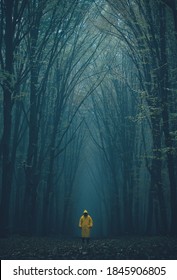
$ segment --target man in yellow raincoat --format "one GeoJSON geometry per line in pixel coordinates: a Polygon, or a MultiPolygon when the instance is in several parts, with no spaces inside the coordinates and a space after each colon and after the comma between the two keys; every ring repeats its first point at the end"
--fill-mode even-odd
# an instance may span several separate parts
{"type": "Polygon", "coordinates": [[[81,232],[82,238],[82,240],[84,243],[86,239],[88,244],[89,241],[90,235],[90,229],[91,229],[93,225],[93,221],[90,215],[89,215],[87,210],[84,210],[83,214],[80,219],[79,222],[79,226],[82,230],[81,232]]]}

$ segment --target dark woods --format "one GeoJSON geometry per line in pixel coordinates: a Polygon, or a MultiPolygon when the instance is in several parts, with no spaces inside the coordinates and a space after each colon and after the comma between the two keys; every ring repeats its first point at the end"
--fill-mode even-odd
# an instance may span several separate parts
{"type": "Polygon", "coordinates": [[[89,183],[78,183],[84,169],[90,175],[95,195],[97,199],[96,205],[98,212],[91,215],[99,222],[99,235],[114,236],[125,233],[134,234],[177,234],[177,171],[177,55],[177,6],[175,0],[139,0],[111,0],[105,1],[67,0],[0,0],[0,131],[0,231],[2,236],[8,233],[39,234],[66,234],[74,236],[73,230],[77,225],[77,213],[83,210],[79,198],[80,190],[85,188],[86,202],[89,183]]]}

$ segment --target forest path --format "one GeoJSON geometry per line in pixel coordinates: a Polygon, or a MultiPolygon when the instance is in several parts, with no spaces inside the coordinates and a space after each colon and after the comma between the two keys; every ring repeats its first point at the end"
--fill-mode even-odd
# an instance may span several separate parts
{"type": "Polygon", "coordinates": [[[177,259],[177,237],[162,236],[148,237],[136,237],[132,236],[120,237],[116,239],[92,239],[88,245],[83,245],[80,239],[64,239],[53,237],[31,237],[14,236],[6,238],[0,239],[0,259],[49,259],[120,259],[177,259]]]}

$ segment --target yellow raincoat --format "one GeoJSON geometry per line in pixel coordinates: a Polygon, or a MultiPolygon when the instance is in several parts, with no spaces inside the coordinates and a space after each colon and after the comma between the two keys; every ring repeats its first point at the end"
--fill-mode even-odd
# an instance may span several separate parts
{"type": "Polygon", "coordinates": [[[90,215],[89,216],[87,210],[84,210],[83,214],[80,219],[79,222],[79,226],[82,230],[82,234],[81,232],[83,238],[89,238],[90,236],[90,229],[91,229],[93,225],[93,221],[90,215]],[[84,215],[84,213],[87,213],[87,216],[84,215]]]}

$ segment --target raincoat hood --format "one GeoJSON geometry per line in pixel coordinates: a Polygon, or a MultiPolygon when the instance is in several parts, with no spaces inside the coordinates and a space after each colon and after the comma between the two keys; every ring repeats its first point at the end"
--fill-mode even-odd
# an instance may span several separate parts
{"type": "Polygon", "coordinates": [[[89,211],[85,210],[84,209],[83,214],[88,214],[88,212],[89,211]]]}

